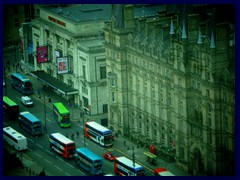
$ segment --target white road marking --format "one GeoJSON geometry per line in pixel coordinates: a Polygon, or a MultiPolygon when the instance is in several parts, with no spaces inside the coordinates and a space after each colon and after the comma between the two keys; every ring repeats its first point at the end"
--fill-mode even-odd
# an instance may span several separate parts
{"type": "Polygon", "coordinates": [[[35,152],[34,152],[37,156],[42,157],[41,155],[35,152]]]}
{"type": "Polygon", "coordinates": [[[57,156],[55,157],[57,158],[62,161],[64,160],[62,159],[57,156]]]}
{"type": "Polygon", "coordinates": [[[70,165],[72,164],[66,163],[67,164],[71,167],[74,168],[74,166],[70,165]]]}
{"type": "Polygon", "coordinates": [[[47,161],[50,165],[51,164],[53,163],[51,162],[46,159],[43,160],[47,161]]]}
{"type": "Polygon", "coordinates": [[[61,171],[63,171],[61,168],[55,165],[55,167],[61,171]]]}
{"type": "Polygon", "coordinates": [[[32,139],[28,138],[27,139],[33,143],[34,141],[32,139]]]}
{"type": "Polygon", "coordinates": [[[52,155],[53,155],[53,153],[47,149],[45,149],[46,151],[52,155]]]}
{"type": "Polygon", "coordinates": [[[39,146],[40,148],[44,148],[39,144],[36,145],[39,146]]]}

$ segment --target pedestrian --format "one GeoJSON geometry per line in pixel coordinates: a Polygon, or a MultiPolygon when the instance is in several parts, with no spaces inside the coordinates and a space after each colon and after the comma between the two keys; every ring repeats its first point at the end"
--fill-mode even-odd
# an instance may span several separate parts
{"type": "Polygon", "coordinates": [[[74,139],[74,133],[72,133],[71,136],[72,139],[74,139]]]}
{"type": "Polygon", "coordinates": [[[77,137],[79,137],[79,132],[77,130],[77,137]]]}

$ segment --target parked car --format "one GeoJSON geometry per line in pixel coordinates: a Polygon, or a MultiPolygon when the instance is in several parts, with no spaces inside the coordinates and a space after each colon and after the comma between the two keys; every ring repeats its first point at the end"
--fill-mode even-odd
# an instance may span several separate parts
{"type": "Polygon", "coordinates": [[[22,104],[26,106],[31,106],[32,108],[33,104],[33,103],[30,97],[26,96],[22,96],[21,99],[22,104]]]}
{"type": "Polygon", "coordinates": [[[111,161],[115,161],[116,159],[116,158],[111,152],[107,152],[105,153],[104,153],[103,157],[107,160],[111,161]]]}

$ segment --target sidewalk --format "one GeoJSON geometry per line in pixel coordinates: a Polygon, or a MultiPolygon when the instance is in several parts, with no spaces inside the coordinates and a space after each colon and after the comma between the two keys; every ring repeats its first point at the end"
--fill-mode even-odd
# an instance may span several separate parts
{"type": "Polygon", "coordinates": [[[129,156],[127,157],[132,159],[133,153],[133,146],[134,148],[135,162],[145,167],[145,168],[147,172],[147,176],[153,176],[153,170],[158,167],[163,167],[167,169],[171,172],[177,176],[190,176],[185,172],[176,167],[175,163],[170,163],[163,160],[158,157],[157,160],[157,165],[155,166],[151,164],[146,161],[147,159],[146,155],[143,153],[149,151],[149,149],[144,147],[137,147],[137,144],[133,142],[128,138],[127,137],[123,137],[120,135],[117,136],[119,137],[115,137],[114,146],[115,148],[120,150],[129,156]],[[124,141],[126,142],[126,146],[124,146],[124,141]],[[147,169],[146,167],[147,165],[147,169]]]}

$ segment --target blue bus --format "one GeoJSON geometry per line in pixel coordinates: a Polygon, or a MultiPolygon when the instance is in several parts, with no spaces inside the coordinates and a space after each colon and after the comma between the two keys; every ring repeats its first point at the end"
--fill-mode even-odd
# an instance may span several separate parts
{"type": "Polygon", "coordinates": [[[95,154],[91,151],[86,148],[77,148],[75,152],[75,161],[76,165],[80,167],[85,170],[88,174],[93,175],[102,175],[103,173],[103,162],[102,158],[95,154]]]}
{"type": "Polygon", "coordinates": [[[28,78],[23,75],[19,73],[15,73],[11,74],[11,86],[21,92],[22,94],[27,95],[33,94],[33,87],[32,82],[28,78]]]}
{"type": "Polygon", "coordinates": [[[20,112],[19,115],[19,123],[20,127],[21,127],[26,131],[33,135],[34,136],[38,136],[43,134],[43,131],[42,124],[41,120],[34,116],[34,115],[27,111],[23,111],[25,112],[20,112]]]}
{"type": "Polygon", "coordinates": [[[93,121],[89,122],[86,122],[85,125],[84,129],[84,133],[87,138],[89,138],[95,142],[101,145],[102,146],[107,147],[112,146],[113,136],[113,135],[112,131],[105,127],[93,121]]]}

